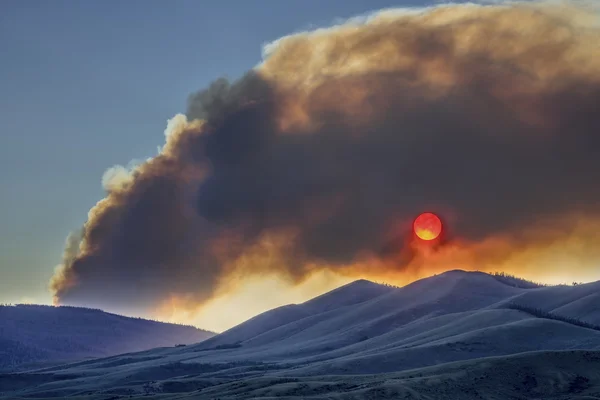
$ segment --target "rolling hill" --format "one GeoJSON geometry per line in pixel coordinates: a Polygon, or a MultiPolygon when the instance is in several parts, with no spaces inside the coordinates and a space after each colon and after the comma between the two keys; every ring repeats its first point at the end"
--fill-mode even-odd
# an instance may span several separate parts
{"type": "Polygon", "coordinates": [[[221,334],[197,344],[179,348],[165,348],[43,369],[27,374],[0,375],[0,388],[10,385],[4,392],[5,398],[79,396],[94,398],[160,395],[160,399],[179,398],[335,398],[478,399],[538,398],[551,399],[593,398],[600,395],[600,372],[594,367],[600,360],[600,330],[584,326],[597,322],[599,317],[594,299],[600,288],[600,282],[571,286],[548,286],[526,285],[483,273],[456,270],[421,280],[401,288],[394,288],[362,280],[351,283],[302,304],[284,306],[259,315],[221,334]]]}
{"type": "Polygon", "coordinates": [[[112,356],[118,354],[145,350],[158,347],[196,343],[211,337],[214,333],[187,326],[164,323],[136,318],[131,318],[104,312],[99,310],[73,307],[57,307],[37,305],[17,305],[15,306],[0,306],[0,370],[24,369],[88,358],[112,356]]]}

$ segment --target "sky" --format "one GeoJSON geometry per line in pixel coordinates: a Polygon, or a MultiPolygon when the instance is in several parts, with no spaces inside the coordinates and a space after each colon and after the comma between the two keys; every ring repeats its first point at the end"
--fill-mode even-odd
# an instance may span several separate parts
{"type": "Polygon", "coordinates": [[[302,33],[385,8],[419,6],[425,4],[382,1],[222,1],[213,4],[195,1],[61,2],[9,1],[0,3],[0,121],[4,130],[0,147],[0,235],[0,302],[50,303],[49,280],[57,302],[182,322],[220,330],[277,305],[299,302],[356,278],[391,279],[398,285],[451,268],[507,271],[546,282],[596,279],[598,210],[597,134],[600,121],[594,109],[600,94],[597,29],[578,8],[560,9],[558,5],[494,7],[446,6],[423,14],[385,13],[359,26],[348,24],[310,34],[302,33]],[[427,208],[438,210],[449,226],[433,248],[411,241],[410,220],[427,208]],[[291,33],[271,47],[268,57],[253,74],[243,74],[261,62],[263,46],[291,33]],[[66,237],[85,223],[88,229],[65,245],[66,237]],[[210,84],[220,77],[238,80],[233,86],[210,84]],[[134,175],[117,165],[126,165],[139,159],[134,175]],[[226,308],[233,318],[220,321],[226,308]]]}
{"type": "Polygon", "coordinates": [[[111,0],[100,2],[59,0],[51,2],[9,0],[0,2],[0,121],[3,133],[0,137],[0,180],[3,194],[0,199],[0,302],[34,301],[40,303],[51,302],[46,285],[60,259],[66,235],[86,220],[88,210],[105,194],[101,186],[102,173],[110,166],[153,156],[164,141],[163,133],[168,119],[185,109],[188,96],[221,76],[236,78],[261,61],[262,45],[290,33],[319,26],[381,8],[411,5],[415,3],[373,0],[310,0],[280,2],[276,0],[202,2],[181,0],[171,2],[133,0],[125,2],[111,0]]]}

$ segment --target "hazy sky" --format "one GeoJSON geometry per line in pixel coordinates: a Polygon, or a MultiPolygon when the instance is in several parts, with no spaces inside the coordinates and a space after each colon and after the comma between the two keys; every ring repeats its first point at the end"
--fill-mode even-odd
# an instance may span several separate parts
{"type": "Polygon", "coordinates": [[[0,236],[0,302],[36,301],[42,303],[51,302],[46,287],[55,265],[59,263],[66,235],[85,221],[88,210],[102,197],[101,176],[108,167],[155,155],[157,147],[164,142],[163,132],[168,118],[185,110],[187,96],[221,76],[236,77],[260,61],[262,45],[289,33],[330,24],[336,20],[391,6],[411,6],[417,3],[382,0],[341,0],[167,1],[63,1],[3,0],[0,4],[0,119],[2,130],[0,149],[0,236]]]}

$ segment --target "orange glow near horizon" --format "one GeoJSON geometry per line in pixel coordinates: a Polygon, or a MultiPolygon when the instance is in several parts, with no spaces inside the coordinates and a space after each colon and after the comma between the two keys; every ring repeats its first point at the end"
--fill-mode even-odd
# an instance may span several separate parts
{"type": "Polygon", "coordinates": [[[415,220],[413,224],[414,234],[419,238],[423,240],[428,241],[437,239],[440,235],[442,230],[442,223],[439,217],[432,213],[427,212],[419,215],[415,220]]]}
{"type": "MultiPolygon", "coordinates": [[[[200,304],[175,296],[168,299],[152,313],[148,317],[166,322],[190,325],[220,333],[264,312],[289,304],[299,304],[358,279],[367,279],[377,283],[386,283],[401,287],[421,279],[445,272],[451,268],[435,267],[420,270],[377,275],[364,274],[348,275],[331,272],[321,272],[299,284],[294,284],[274,275],[249,278],[234,289],[218,295],[204,304],[200,304]],[[271,292],[271,296],[264,295],[271,292]]],[[[569,284],[574,281],[587,282],[597,280],[600,276],[591,272],[583,278],[558,271],[554,272],[550,269],[548,275],[540,279],[534,270],[520,274],[514,269],[507,268],[506,273],[522,277],[529,280],[552,285],[569,284]]],[[[484,268],[482,272],[505,272],[501,269],[484,268]]],[[[482,271],[478,268],[465,267],[460,269],[468,271],[482,271]]]]}
{"type": "MultiPolygon", "coordinates": [[[[600,280],[600,272],[597,267],[600,256],[600,250],[595,239],[600,220],[583,215],[569,215],[562,218],[545,220],[534,226],[528,226],[519,236],[497,235],[472,241],[457,237],[433,251],[417,251],[409,262],[398,267],[394,258],[383,258],[376,254],[364,254],[346,265],[316,263],[304,265],[305,275],[299,278],[289,275],[286,265],[286,247],[293,238],[280,235],[265,241],[255,249],[250,249],[227,268],[228,273],[222,277],[213,296],[203,303],[191,296],[187,297],[175,293],[157,305],[149,316],[162,321],[189,324],[219,332],[226,330],[261,313],[286,304],[298,304],[357,279],[367,279],[377,283],[387,283],[402,287],[415,281],[451,270],[479,271],[488,273],[503,272],[536,282],[548,284],[570,284],[574,282],[590,282],[600,280]]],[[[440,226],[440,237],[445,228],[440,226]]]]}
{"type": "Polygon", "coordinates": [[[270,274],[250,277],[246,276],[233,277],[225,291],[216,295],[206,303],[200,304],[175,295],[164,302],[150,317],[167,322],[189,324],[217,332],[222,332],[259,314],[278,307],[290,304],[298,304],[351,282],[358,278],[337,274],[330,271],[319,271],[301,283],[295,284],[276,274],[270,274]]]}

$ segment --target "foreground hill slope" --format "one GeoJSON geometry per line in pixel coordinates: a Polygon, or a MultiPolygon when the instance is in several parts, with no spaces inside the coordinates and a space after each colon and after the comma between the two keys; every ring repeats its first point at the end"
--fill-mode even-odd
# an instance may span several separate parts
{"type": "Polygon", "coordinates": [[[351,377],[336,375],[321,375],[283,379],[265,376],[251,378],[241,382],[231,382],[206,388],[198,392],[200,397],[188,397],[184,398],[257,399],[270,399],[274,398],[295,399],[378,399],[445,400],[449,399],[470,400],[542,399],[547,400],[572,400],[597,399],[600,395],[600,369],[596,368],[600,360],[600,352],[578,351],[556,351],[526,353],[505,357],[494,357],[437,365],[437,366],[387,374],[373,374],[356,375],[351,377]]]}
{"type": "Polygon", "coordinates": [[[189,326],[170,324],[136,318],[131,318],[108,313],[98,310],[73,307],[56,307],[36,305],[17,305],[15,306],[0,306],[0,370],[19,369],[64,361],[81,359],[91,357],[104,357],[122,353],[146,350],[157,347],[196,343],[211,337],[214,333],[189,326]]]}
{"type": "Polygon", "coordinates": [[[418,281],[401,288],[393,288],[364,281],[354,282],[300,305],[288,306],[269,311],[194,347],[196,349],[209,349],[214,346],[236,343],[245,348],[260,348],[261,353],[276,356],[278,350],[282,350],[285,358],[318,354],[381,336],[420,319],[428,319],[447,314],[480,309],[520,294],[527,289],[519,289],[503,284],[487,274],[474,272],[451,271],[446,273],[418,281]],[[356,298],[361,300],[347,305],[339,299],[356,298]],[[319,308],[312,307],[315,301],[323,303],[319,308]],[[267,321],[277,320],[277,324],[262,324],[267,321]],[[327,304],[335,304],[340,306],[332,307],[327,304]],[[255,329],[258,324],[263,330],[255,329]]]}
{"type": "Polygon", "coordinates": [[[516,394],[524,391],[534,397],[548,399],[592,398],[600,393],[600,376],[592,367],[600,358],[600,328],[582,326],[577,318],[593,321],[599,319],[593,303],[593,293],[600,283],[572,286],[543,287],[512,285],[510,281],[479,272],[451,271],[396,288],[365,281],[357,281],[302,304],[286,306],[264,313],[202,343],[180,348],[166,348],[67,365],[19,375],[0,375],[0,384],[11,385],[4,393],[5,398],[31,397],[44,398],[79,395],[94,398],[157,395],[161,398],[266,398],[281,396],[288,398],[330,398],[340,395],[344,398],[485,398],[493,399],[520,398],[516,394]]]}
{"type": "Polygon", "coordinates": [[[343,312],[368,301],[395,290],[392,287],[381,285],[365,280],[358,280],[316,297],[300,305],[293,304],[276,308],[258,315],[245,322],[230,329],[214,337],[198,347],[203,349],[219,346],[225,346],[255,340],[260,337],[264,338],[267,333],[276,331],[283,327],[293,325],[309,317],[318,316],[322,319],[328,318],[337,311],[343,312]]]}

